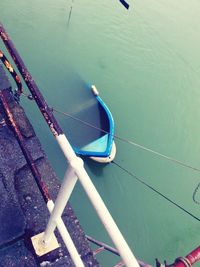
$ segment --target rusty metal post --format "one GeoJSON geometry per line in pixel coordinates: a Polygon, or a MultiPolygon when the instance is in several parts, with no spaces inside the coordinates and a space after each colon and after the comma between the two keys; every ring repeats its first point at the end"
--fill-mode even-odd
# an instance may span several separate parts
{"type": "Polygon", "coordinates": [[[52,132],[54,136],[57,136],[63,133],[63,132],[56,120],[51,109],[52,108],[49,108],[45,100],[40,92],[38,87],[32,77],[25,65],[23,61],[15,47],[12,41],[5,30],[2,24],[0,22],[0,36],[11,56],[15,63],[25,82],[30,91],[40,110],[46,121],[52,132]]]}

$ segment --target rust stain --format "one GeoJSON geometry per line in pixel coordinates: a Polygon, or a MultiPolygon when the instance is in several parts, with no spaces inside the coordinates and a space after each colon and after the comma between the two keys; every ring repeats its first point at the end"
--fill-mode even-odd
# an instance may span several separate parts
{"type": "MultiPolygon", "coordinates": [[[[46,103],[40,91],[29,72],[11,40],[4,28],[2,24],[0,24],[0,36],[2,39],[7,49],[15,63],[25,82],[30,91],[32,96],[36,102],[39,108],[49,127],[53,135],[57,136],[64,133],[63,132],[60,126],[54,116],[51,110],[46,103]]],[[[18,77],[15,76],[16,83],[18,81],[18,77]]]]}
{"type": "Polygon", "coordinates": [[[51,200],[50,193],[49,195],[48,189],[44,182],[34,161],[31,155],[26,146],[26,144],[24,138],[21,133],[15,121],[11,111],[7,102],[7,99],[9,92],[8,90],[1,90],[0,93],[0,99],[5,112],[7,117],[7,119],[11,127],[17,138],[19,144],[26,159],[28,164],[29,164],[31,171],[34,177],[42,195],[46,203],[50,200],[51,200]]]}
{"type": "MultiPolygon", "coordinates": [[[[4,32],[3,31],[0,32],[1,36],[4,41],[8,41],[9,39],[8,35],[4,32]]],[[[1,29],[2,30],[2,29],[1,29]]]]}
{"type": "Polygon", "coordinates": [[[17,90],[17,95],[20,96],[23,91],[22,85],[21,81],[19,77],[15,71],[13,67],[6,57],[0,49],[0,58],[3,63],[7,69],[8,70],[15,81],[17,85],[18,89],[17,90]]]}

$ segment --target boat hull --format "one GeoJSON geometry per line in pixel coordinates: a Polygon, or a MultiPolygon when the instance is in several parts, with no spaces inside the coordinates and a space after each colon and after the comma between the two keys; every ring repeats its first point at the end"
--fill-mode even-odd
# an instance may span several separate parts
{"type": "Polygon", "coordinates": [[[99,163],[105,163],[103,164],[109,163],[113,161],[116,155],[116,146],[114,140],[113,142],[111,152],[109,156],[107,157],[91,157],[89,158],[99,163]]]}
{"type": "Polygon", "coordinates": [[[114,121],[112,115],[110,111],[104,102],[99,95],[99,94],[94,84],[91,88],[92,92],[96,99],[98,104],[98,110],[101,123],[100,127],[95,129],[99,130],[100,136],[92,141],[80,148],[74,147],[74,149],[77,155],[82,156],[88,157],[97,162],[102,163],[107,163],[111,162],[114,158],[116,154],[116,146],[114,142],[114,121]]]}

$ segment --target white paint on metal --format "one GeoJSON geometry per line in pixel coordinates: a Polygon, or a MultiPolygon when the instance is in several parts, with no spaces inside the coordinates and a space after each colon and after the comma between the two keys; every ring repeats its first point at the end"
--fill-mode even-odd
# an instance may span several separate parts
{"type": "Polygon", "coordinates": [[[56,139],[65,157],[68,161],[69,162],[73,161],[75,158],[75,161],[77,157],[74,151],[69,142],[64,134],[60,134],[62,135],[55,136],[56,139]]]}
{"type": "Polygon", "coordinates": [[[95,85],[92,85],[91,88],[92,91],[95,96],[98,96],[99,94],[99,93],[95,85]]]}
{"type": "Polygon", "coordinates": [[[35,252],[38,256],[42,256],[60,247],[58,243],[55,234],[54,236],[54,232],[51,236],[51,238],[50,242],[46,243],[44,241],[44,232],[43,232],[31,237],[31,239],[35,252]]]}
{"type": "Polygon", "coordinates": [[[84,267],[84,265],[78,252],[70,236],[68,231],[67,230],[63,221],[61,218],[58,218],[57,221],[57,227],[62,236],[64,242],[69,252],[75,266],[78,267],[84,267]]]}
{"type": "Polygon", "coordinates": [[[48,224],[47,228],[43,237],[43,241],[46,243],[50,242],[51,240],[52,232],[50,232],[55,230],[55,224],[58,229],[61,236],[67,248],[73,262],[76,267],[84,267],[84,265],[78,252],[70,236],[69,232],[68,232],[64,223],[61,217],[59,217],[55,218],[55,213],[57,213],[56,209],[54,209],[54,204],[52,200],[50,200],[49,202],[48,200],[47,206],[51,214],[50,220],[48,224]],[[49,236],[46,235],[46,231],[49,233],[47,233],[49,236]],[[47,238],[47,241],[45,239],[47,238]],[[56,221],[53,220],[55,219],[56,221]]]}
{"type": "Polygon", "coordinates": [[[75,169],[75,171],[79,179],[79,180],[98,215],[104,226],[111,239],[119,252],[120,255],[127,267],[139,267],[139,265],[137,261],[123,237],[119,229],[118,228],[109,212],[100,196],[93,184],[83,166],[81,169],[80,167],[75,169]]]}
{"type": "Polygon", "coordinates": [[[56,223],[58,218],[61,218],[63,212],[71,195],[72,192],[77,181],[77,177],[71,167],[69,167],[65,174],[64,179],[58,194],[57,198],[55,202],[54,208],[52,211],[52,201],[48,201],[47,206],[51,214],[47,227],[45,231],[45,235],[44,238],[45,242],[48,242],[49,238],[50,240],[51,235],[54,231],[56,227],[56,223]]]}
{"type": "MultiPolygon", "coordinates": [[[[74,172],[82,185],[92,204],[104,226],[114,244],[119,252],[120,255],[127,267],[140,267],[135,257],[127,244],[109,212],[100,196],[83,166],[83,161],[77,157],[72,148],[65,135],[63,134],[55,137],[60,147],[74,172]]],[[[64,202],[60,197],[59,202],[64,202]]],[[[71,191],[72,193],[73,187],[71,191]]]]}

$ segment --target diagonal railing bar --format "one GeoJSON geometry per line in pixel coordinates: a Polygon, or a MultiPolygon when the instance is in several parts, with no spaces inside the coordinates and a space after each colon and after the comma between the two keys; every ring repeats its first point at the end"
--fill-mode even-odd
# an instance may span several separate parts
{"type": "MultiPolygon", "coordinates": [[[[97,254],[102,252],[106,250],[107,251],[117,256],[120,256],[119,252],[114,248],[105,243],[93,238],[93,237],[86,235],[87,240],[92,243],[99,247],[98,249],[93,252],[97,254]]],[[[138,259],[137,258],[138,264],[139,262],[140,267],[152,267],[152,266],[138,259]]]]}

